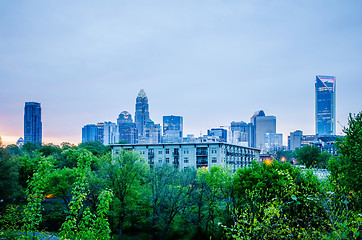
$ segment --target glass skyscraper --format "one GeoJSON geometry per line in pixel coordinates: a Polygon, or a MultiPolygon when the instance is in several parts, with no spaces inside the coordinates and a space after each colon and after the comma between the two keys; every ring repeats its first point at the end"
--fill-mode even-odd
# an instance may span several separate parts
{"type": "Polygon", "coordinates": [[[315,110],[316,132],[316,135],[335,135],[336,122],[335,115],[336,111],[335,98],[335,88],[336,78],[333,76],[326,76],[316,75],[315,88],[316,97],[315,110]]]}
{"type": "Polygon", "coordinates": [[[25,102],[24,115],[24,141],[25,143],[30,142],[35,143],[41,145],[42,141],[42,132],[41,111],[41,107],[40,103],[34,102],[25,102]]]}
{"type": "Polygon", "coordinates": [[[136,105],[135,118],[135,122],[137,130],[139,136],[143,136],[144,134],[144,128],[149,119],[150,121],[149,114],[149,108],[148,99],[143,89],[141,89],[136,99],[136,105]]]}
{"type": "Polygon", "coordinates": [[[180,143],[182,142],[183,134],[183,117],[181,116],[176,116],[172,115],[170,116],[163,116],[163,134],[164,142],[169,143],[180,143]]]}

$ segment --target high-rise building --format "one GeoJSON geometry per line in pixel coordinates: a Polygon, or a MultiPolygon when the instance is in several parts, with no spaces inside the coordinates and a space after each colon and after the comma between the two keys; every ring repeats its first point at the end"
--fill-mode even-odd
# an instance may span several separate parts
{"type": "Polygon", "coordinates": [[[249,147],[252,147],[252,143],[253,125],[252,123],[246,123],[243,121],[237,122],[233,121],[232,123],[231,121],[231,139],[230,139],[232,143],[241,145],[249,147]]]}
{"type": "Polygon", "coordinates": [[[176,116],[173,115],[169,116],[163,116],[163,141],[166,143],[180,143],[182,142],[183,134],[183,117],[181,116],[176,116]]]}
{"type": "Polygon", "coordinates": [[[283,147],[282,140],[283,137],[281,133],[266,133],[264,139],[265,145],[264,149],[267,151],[275,151],[280,149],[283,147]]]}
{"type": "Polygon", "coordinates": [[[144,127],[144,134],[139,137],[138,142],[139,143],[150,143],[148,144],[155,143],[160,143],[161,141],[161,126],[160,124],[156,124],[151,120],[149,119],[146,123],[144,127]]]}
{"type": "Polygon", "coordinates": [[[289,150],[293,151],[301,147],[301,144],[303,132],[301,130],[297,130],[293,132],[290,132],[290,136],[288,136],[288,146],[289,150]]]}
{"type": "Polygon", "coordinates": [[[253,116],[251,118],[251,122],[253,125],[253,134],[254,138],[252,139],[255,144],[253,147],[260,149],[265,150],[265,134],[268,133],[276,133],[276,117],[274,116],[265,116],[265,114],[263,110],[262,110],[255,112],[253,116]]]}
{"type": "Polygon", "coordinates": [[[82,140],[83,144],[85,142],[97,141],[98,135],[98,128],[96,124],[86,124],[82,129],[82,140]]]}
{"type": "Polygon", "coordinates": [[[138,136],[143,136],[144,134],[144,128],[146,124],[150,119],[149,114],[149,108],[148,99],[143,89],[141,89],[136,99],[136,105],[135,118],[135,122],[138,134],[138,136]]]}
{"type": "Polygon", "coordinates": [[[41,107],[40,103],[34,102],[27,102],[25,103],[24,116],[24,141],[25,143],[30,142],[35,143],[41,145],[42,141],[42,132],[41,111],[41,107]]]}
{"type": "Polygon", "coordinates": [[[129,144],[133,144],[137,143],[137,138],[138,140],[136,125],[133,121],[132,116],[129,112],[125,111],[124,111],[119,114],[118,120],[117,118],[118,137],[119,135],[117,143],[118,142],[125,142],[129,144]]]}
{"type": "Polygon", "coordinates": [[[210,130],[208,130],[208,134],[206,135],[211,136],[213,136],[218,137],[220,142],[227,142],[227,130],[222,128],[213,128],[210,130]]]}
{"type": "Polygon", "coordinates": [[[336,78],[333,76],[326,76],[316,75],[315,88],[316,98],[315,111],[316,131],[316,135],[335,135],[336,122],[335,113],[336,115],[335,94],[335,90],[336,78]]]}
{"type": "Polygon", "coordinates": [[[116,124],[112,122],[108,121],[110,122],[104,122],[104,135],[103,144],[106,145],[117,143],[116,140],[116,124]]]}

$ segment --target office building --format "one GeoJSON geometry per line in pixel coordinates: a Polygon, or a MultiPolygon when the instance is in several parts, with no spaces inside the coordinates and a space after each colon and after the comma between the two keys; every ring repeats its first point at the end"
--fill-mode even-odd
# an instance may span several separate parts
{"type": "Polygon", "coordinates": [[[208,132],[207,136],[213,136],[218,138],[220,142],[227,142],[227,130],[222,128],[213,128],[210,130],[208,130],[208,132]]]}
{"type": "Polygon", "coordinates": [[[104,127],[104,133],[103,140],[103,144],[106,145],[117,143],[116,141],[117,131],[117,125],[114,123],[110,121],[106,122],[105,121],[103,125],[104,127]]]}
{"type": "Polygon", "coordinates": [[[163,116],[163,142],[168,143],[180,143],[182,142],[183,134],[183,117],[181,116],[176,116],[173,115],[169,116],[163,116]]]}
{"type": "Polygon", "coordinates": [[[172,144],[168,143],[164,144],[138,144],[134,145],[130,144],[117,144],[111,145],[112,152],[112,156],[115,157],[120,154],[122,149],[128,150],[132,150],[139,153],[141,157],[147,160],[151,167],[155,165],[169,164],[179,169],[190,168],[196,169],[202,167],[210,168],[214,166],[224,166],[233,169],[234,171],[239,168],[251,164],[252,160],[254,159],[258,161],[260,156],[260,150],[236,145],[217,142],[219,143],[184,143],[172,144]]]}
{"type": "Polygon", "coordinates": [[[136,127],[138,134],[139,137],[144,135],[144,130],[146,123],[150,120],[149,113],[149,108],[148,99],[143,89],[141,89],[136,99],[136,103],[135,120],[136,127]]]}
{"type": "Polygon", "coordinates": [[[336,82],[336,78],[333,76],[326,76],[316,75],[315,88],[316,99],[315,108],[316,133],[316,135],[335,135],[336,121],[335,115],[336,115],[335,95],[336,85],[335,87],[336,82]]]}
{"type": "Polygon", "coordinates": [[[274,116],[266,116],[263,110],[262,110],[255,112],[250,121],[253,125],[253,136],[252,140],[254,144],[251,145],[254,147],[263,150],[265,150],[265,134],[268,133],[276,133],[276,117],[274,116]]]}
{"type": "Polygon", "coordinates": [[[97,141],[98,135],[98,128],[96,124],[86,124],[82,129],[82,142],[84,143],[86,142],[97,141]]]}
{"type": "Polygon", "coordinates": [[[42,132],[41,111],[41,107],[40,103],[34,102],[25,102],[24,115],[24,142],[26,143],[28,142],[35,143],[41,146],[42,142],[42,132]]]}
{"type": "Polygon", "coordinates": [[[283,137],[281,133],[266,133],[264,138],[264,142],[265,146],[264,147],[265,151],[269,152],[273,152],[282,149],[283,145],[282,141],[283,137]]]}
{"type": "Polygon", "coordinates": [[[253,141],[252,142],[253,128],[253,124],[251,123],[246,123],[243,121],[238,122],[232,121],[230,126],[231,134],[230,140],[233,144],[237,144],[245,146],[252,147],[253,141]]]}
{"type": "Polygon", "coordinates": [[[149,119],[146,123],[144,127],[144,133],[143,135],[139,135],[138,143],[148,144],[155,143],[160,143],[161,141],[161,126],[160,124],[156,124],[151,120],[149,119]]]}
{"type": "Polygon", "coordinates": [[[301,148],[302,137],[303,133],[301,130],[297,130],[293,132],[290,132],[290,136],[288,136],[288,149],[292,151],[297,150],[295,149],[301,148]]]}
{"type": "Polygon", "coordinates": [[[126,111],[122,111],[119,115],[117,120],[118,136],[117,142],[125,142],[129,144],[132,144],[137,143],[138,135],[136,124],[133,121],[132,117],[130,113],[126,111]]]}

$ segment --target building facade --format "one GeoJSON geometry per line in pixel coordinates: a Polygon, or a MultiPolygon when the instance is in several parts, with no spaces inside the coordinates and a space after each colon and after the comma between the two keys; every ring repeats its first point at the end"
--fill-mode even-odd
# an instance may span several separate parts
{"type": "Polygon", "coordinates": [[[208,130],[208,132],[207,136],[211,136],[218,137],[220,142],[227,142],[227,130],[222,128],[213,128],[210,130],[208,130]]]}
{"type": "Polygon", "coordinates": [[[336,78],[333,76],[325,76],[317,75],[315,83],[315,92],[316,96],[315,111],[316,131],[316,135],[335,135],[336,123],[336,109],[335,100],[336,78]]]}
{"type": "Polygon", "coordinates": [[[290,132],[290,136],[288,136],[288,149],[292,151],[297,150],[295,149],[301,148],[301,144],[303,132],[301,130],[297,130],[293,132],[290,132]]]}
{"type": "Polygon", "coordinates": [[[150,120],[149,113],[149,108],[148,99],[143,89],[141,89],[136,99],[135,121],[137,132],[139,137],[144,135],[144,130],[146,123],[150,120]]]}
{"type": "Polygon", "coordinates": [[[117,136],[118,136],[117,142],[121,142],[121,141],[125,142],[129,144],[133,144],[137,143],[138,137],[138,133],[136,125],[133,121],[132,116],[129,112],[125,111],[124,111],[119,114],[117,121],[117,126],[118,132],[117,136]]]}
{"type": "Polygon", "coordinates": [[[254,135],[253,128],[253,124],[251,123],[246,123],[242,121],[238,122],[233,121],[231,124],[230,128],[231,130],[231,135],[230,139],[232,143],[250,147],[254,146],[253,145],[253,133],[254,135]]]}
{"type": "Polygon", "coordinates": [[[263,150],[265,150],[265,134],[268,133],[276,133],[276,117],[274,116],[266,116],[263,110],[262,110],[255,112],[253,116],[251,118],[251,122],[253,125],[253,133],[254,137],[253,141],[254,141],[253,147],[263,150]]]}
{"type": "Polygon", "coordinates": [[[283,135],[280,133],[266,133],[264,139],[264,147],[265,151],[276,151],[282,149],[283,145],[282,139],[283,141],[283,135]]]}
{"type": "Polygon", "coordinates": [[[111,145],[112,151],[112,156],[114,157],[121,153],[121,149],[137,152],[152,166],[156,164],[160,165],[165,164],[169,164],[181,169],[190,167],[196,169],[201,167],[226,166],[234,170],[234,171],[240,167],[249,165],[254,159],[258,161],[260,157],[260,151],[261,150],[242,146],[218,142],[219,143],[202,143],[158,144],[117,144],[111,145]]]}
{"type": "Polygon", "coordinates": [[[40,145],[42,144],[42,132],[41,111],[41,107],[40,103],[34,102],[25,102],[24,115],[24,143],[31,142],[40,145]]]}
{"type": "Polygon", "coordinates": [[[82,129],[82,140],[83,144],[85,142],[97,141],[98,132],[98,128],[96,124],[86,124],[82,129]]]}
{"type": "Polygon", "coordinates": [[[176,116],[172,115],[170,116],[163,116],[163,142],[168,143],[181,143],[183,138],[183,117],[181,116],[176,116]]]}

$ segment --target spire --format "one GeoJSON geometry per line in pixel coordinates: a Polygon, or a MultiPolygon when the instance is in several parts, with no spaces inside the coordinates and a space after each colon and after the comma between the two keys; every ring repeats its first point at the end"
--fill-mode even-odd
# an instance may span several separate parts
{"type": "Polygon", "coordinates": [[[143,89],[142,88],[138,94],[137,98],[147,98],[147,97],[143,89]]]}

